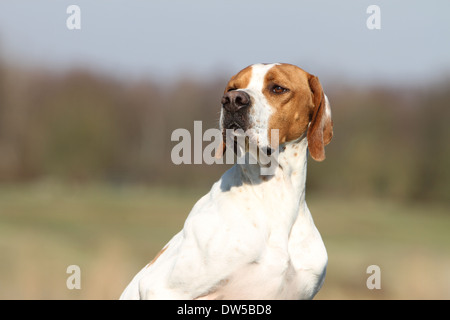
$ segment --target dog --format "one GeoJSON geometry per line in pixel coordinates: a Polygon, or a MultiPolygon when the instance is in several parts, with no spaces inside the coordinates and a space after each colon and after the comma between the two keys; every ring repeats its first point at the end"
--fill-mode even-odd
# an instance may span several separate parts
{"type": "MultiPolygon", "coordinates": [[[[136,275],[121,295],[120,299],[312,299],[320,289],[324,281],[328,259],[326,249],[305,201],[305,186],[308,154],[317,162],[325,159],[325,146],[331,141],[333,133],[330,104],[317,77],[294,65],[276,63],[252,65],[242,70],[230,79],[224,91],[220,120],[220,128],[225,134],[226,130],[253,130],[251,138],[261,150],[278,150],[277,165],[272,175],[262,175],[260,162],[235,164],[212,187],[210,191],[195,204],[185,222],[183,229],[171,239],[155,258],[136,275]],[[271,142],[274,128],[278,134],[277,141],[271,142]]],[[[228,146],[224,143],[218,154],[222,154],[228,146]]]]}

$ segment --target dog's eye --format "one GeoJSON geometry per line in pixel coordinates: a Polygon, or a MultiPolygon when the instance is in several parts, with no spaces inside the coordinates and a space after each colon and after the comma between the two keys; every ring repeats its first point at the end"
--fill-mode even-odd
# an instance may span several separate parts
{"type": "Polygon", "coordinates": [[[278,85],[274,85],[272,88],[272,92],[276,94],[281,94],[286,92],[290,90],[286,88],[284,88],[278,85]]]}

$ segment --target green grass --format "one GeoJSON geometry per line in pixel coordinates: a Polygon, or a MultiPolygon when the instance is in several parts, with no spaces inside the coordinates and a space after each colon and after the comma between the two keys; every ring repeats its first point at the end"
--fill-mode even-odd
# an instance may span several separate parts
{"type": "MultiPolygon", "coordinates": [[[[26,186],[0,186],[0,299],[116,299],[131,279],[165,244],[177,232],[182,228],[185,218],[196,201],[206,192],[209,188],[185,190],[169,188],[126,187],[120,188],[99,185],[75,187],[50,183],[26,186]],[[73,263],[81,267],[81,290],[68,290],[66,286],[66,268],[73,263]]],[[[307,197],[308,204],[328,250],[329,258],[326,281],[316,299],[450,299],[450,214],[448,206],[436,204],[412,204],[379,199],[361,198],[342,198],[316,195],[307,197]],[[369,290],[366,286],[366,268],[373,263],[381,267],[381,290],[369,290]]]]}
{"type": "Polygon", "coordinates": [[[379,199],[341,199],[335,198],[324,201],[322,197],[309,199],[309,206],[326,245],[329,256],[326,283],[316,298],[331,299],[337,298],[376,299],[450,299],[450,211],[447,206],[435,204],[411,204],[379,199]],[[369,276],[366,272],[367,267],[373,264],[381,267],[381,290],[368,290],[365,284],[369,276]]]}

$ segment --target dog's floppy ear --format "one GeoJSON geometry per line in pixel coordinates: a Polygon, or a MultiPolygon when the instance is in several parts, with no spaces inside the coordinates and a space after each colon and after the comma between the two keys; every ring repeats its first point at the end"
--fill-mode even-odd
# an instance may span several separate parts
{"type": "Polygon", "coordinates": [[[331,141],[333,134],[333,123],[331,117],[330,105],[321,85],[317,77],[309,74],[309,84],[313,97],[314,108],[312,112],[311,119],[307,132],[308,148],[312,158],[317,161],[323,161],[325,158],[325,151],[324,147],[331,141]]]}

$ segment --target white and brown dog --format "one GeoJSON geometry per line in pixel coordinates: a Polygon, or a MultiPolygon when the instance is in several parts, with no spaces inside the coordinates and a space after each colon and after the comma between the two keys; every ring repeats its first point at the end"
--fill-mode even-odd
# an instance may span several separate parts
{"type": "Polygon", "coordinates": [[[195,205],[188,216],[182,231],[175,235],[154,259],[137,274],[122,294],[121,299],[312,299],[324,283],[327,261],[326,249],[305,202],[305,188],[308,150],[313,159],[320,161],[325,158],[324,146],[332,139],[332,124],[330,106],[318,78],[293,65],[287,64],[255,64],[244,69],[231,78],[225,89],[220,121],[221,129],[252,129],[259,148],[278,148],[278,164],[272,176],[260,175],[260,164],[237,164],[227,171],[195,205]],[[271,129],[278,129],[278,145],[271,145],[271,129]]]}

